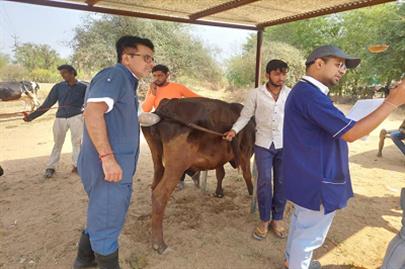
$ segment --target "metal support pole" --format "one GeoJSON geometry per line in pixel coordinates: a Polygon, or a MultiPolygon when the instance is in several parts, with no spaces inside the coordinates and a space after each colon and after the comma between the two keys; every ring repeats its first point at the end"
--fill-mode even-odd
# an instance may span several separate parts
{"type": "Polygon", "coordinates": [[[253,214],[256,212],[257,204],[257,176],[258,176],[256,163],[255,161],[255,157],[253,154],[253,156],[251,159],[252,179],[253,189],[253,193],[251,201],[251,214],[253,214]]]}
{"type": "Polygon", "coordinates": [[[256,56],[256,60],[255,79],[255,87],[258,87],[260,83],[261,64],[262,57],[262,52],[263,34],[263,29],[259,29],[257,33],[257,43],[256,56]]]}

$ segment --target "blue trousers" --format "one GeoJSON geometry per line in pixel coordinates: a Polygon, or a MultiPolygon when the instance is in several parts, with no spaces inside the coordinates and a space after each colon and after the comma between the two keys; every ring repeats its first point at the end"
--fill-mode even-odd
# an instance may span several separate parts
{"type": "Polygon", "coordinates": [[[404,142],[401,141],[405,139],[405,134],[404,134],[399,131],[395,131],[390,134],[390,136],[392,140],[395,144],[401,151],[405,156],[405,146],[404,142]]]}
{"type": "Polygon", "coordinates": [[[282,149],[275,149],[273,143],[269,149],[257,146],[255,146],[255,159],[258,172],[257,187],[257,194],[260,217],[261,221],[280,220],[283,218],[284,210],[286,202],[283,183],[283,175],[281,170],[282,158],[282,149]],[[272,185],[272,169],[274,176],[274,189],[272,185]]]}
{"type": "Polygon", "coordinates": [[[124,224],[132,193],[132,183],[124,182],[112,183],[105,181],[103,177],[98,177],[90,181],[91,180],[82,179],[85,191],[87,192],[89,200],[88,203],[87,226],[85,231],[89,236],[93,251],[102,255],[108,255],[114,252],[118,249],[118,238],[124,224]]]}

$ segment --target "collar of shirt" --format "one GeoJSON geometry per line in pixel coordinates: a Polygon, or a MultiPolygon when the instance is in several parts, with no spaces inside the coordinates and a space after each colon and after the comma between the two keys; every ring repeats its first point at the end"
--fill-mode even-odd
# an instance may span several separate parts
{"type": "MultiPolygon", "coordinates": [[[[267,84],[266,82],[264,85],[263,83],[263,85],[259,87],[259,90],[263,91],[266,95],[271,96],[273,98],[271,94],[267,89],[266,83],[267,84]]],[[[285,94],[283,93],[287,93],[287,90],[285,89],[289,89],[284,85],[283,85],[281,90],[279,94],[279,96],[285,94]]]]}
{"type": "Polygon", "coordinates": [[[122,64],[121,63],[117,63],[117,66],[121,68],[122,69],[126,70],[126,72],[132,76],[134,78],[135,78],[136,81],[139,81],[139,78],[128,68],[122,64]]]}
{"type": "Polygon", "coordinates": [[[329,90],[329,88],[314,78],[310,76],[305,75],[302,77],[305,81],[306,80],[313,84],[318,88],[319,88],[320,91],[326,95],[328,94],[329,90]]]}
{"type": "Polygon", "coordinates": [[[76,82],[72,85],[71,85],[66,81],[61,82],[63,83],[70,87],[74,87],[74,86],[78,85],[79,81],[77,79],[76,82]]]}

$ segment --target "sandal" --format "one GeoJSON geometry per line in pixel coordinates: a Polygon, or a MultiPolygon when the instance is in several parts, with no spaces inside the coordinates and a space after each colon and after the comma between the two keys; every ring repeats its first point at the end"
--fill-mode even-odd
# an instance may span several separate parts
{"type": "Polygon", "coordinates": [[[286,229],[281,225],[274,225],[274,224],[273,220],[269,225],[269,227],[276,236],[282,239],[286,238],[288,234],[286,229]]]}
{"type": "Polygon", "coordinates": [[[255,229],[255,230],[252,235],[255,239],[260,241],[266,238],[268,233],[268,230],[265,230],[263,231],[260,226],[257,226],[255,229]]]}

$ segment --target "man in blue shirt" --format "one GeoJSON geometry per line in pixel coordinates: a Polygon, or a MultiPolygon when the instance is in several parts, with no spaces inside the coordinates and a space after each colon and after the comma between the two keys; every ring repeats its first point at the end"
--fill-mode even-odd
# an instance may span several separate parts
{"type": "Polygon", "coordinates": [[[294,203],[294,212],[291,217],[291,221],[285,254],[287,268],[294,269],[321,268],[319,262],[311,262],[313,250],[317,249],[323,244],[337,209],[345,207],[349,198],[353,196],[349,172],[347,142],[351,142],[368,134],[380,124],[392,111],[405,102],[405,81],[394,89],[379,108],[364,118],[356,122],[346,118],[344,114],[335,107],[327,95],[330,87],[336,85],[346,72],[348,68],[354,68],[360,63],[360,59],[350,57],[338,48],[329,45],[316,48],[309,56],[306,62],[306,75],[292,89],[285,106],[283,168],[285,180],[285,190],[287,199],[294,203]]]}
{"type": "Polygon", "coordinates": [[[57,101],[58,103],[58,109],[56,113],[56,118],[53,126],[54,146],[46,167],[44,177],[49,178],[55,174],[55,169],[60,159],[61,152],[67,132],[70,128],[71,135],[72,151],[72,159],[73,173],[77,172],[77,163],[83,131],[82,109],[87,85],[81,82],[76,79],[77,73],[75,69],[70,65],[65,64],[58,67],[60,73],[64,80],[58,84],[54,85],[43,104],[36,110],[22,119],[27,122],[31,121],[47,112],[57,101]]]}
{"type": "Polygon", "coordinates": [[[86,228],[82,233],[79,243],[77,258],[74,263],[74,268],[84,268],[97,264],[101,268],[115,269],[119,268],[118,255],[118,238],[123,226],[130,201],[132,192],[132,178],[135,172],[139,151],[138,99],[136,91],[139,79],[148,75],[151,71],[154,62],[153,55],[154,46],[150,40],[134,36],[123,36],[116,42],[116,47],[118,62],[115,66],[107,68],[99,72],[92,80],[86,93],[84,116],[85,125],[82,145],[78,163],[78,170],[89,199],[88,203],[87,222],[86,228]]]}

